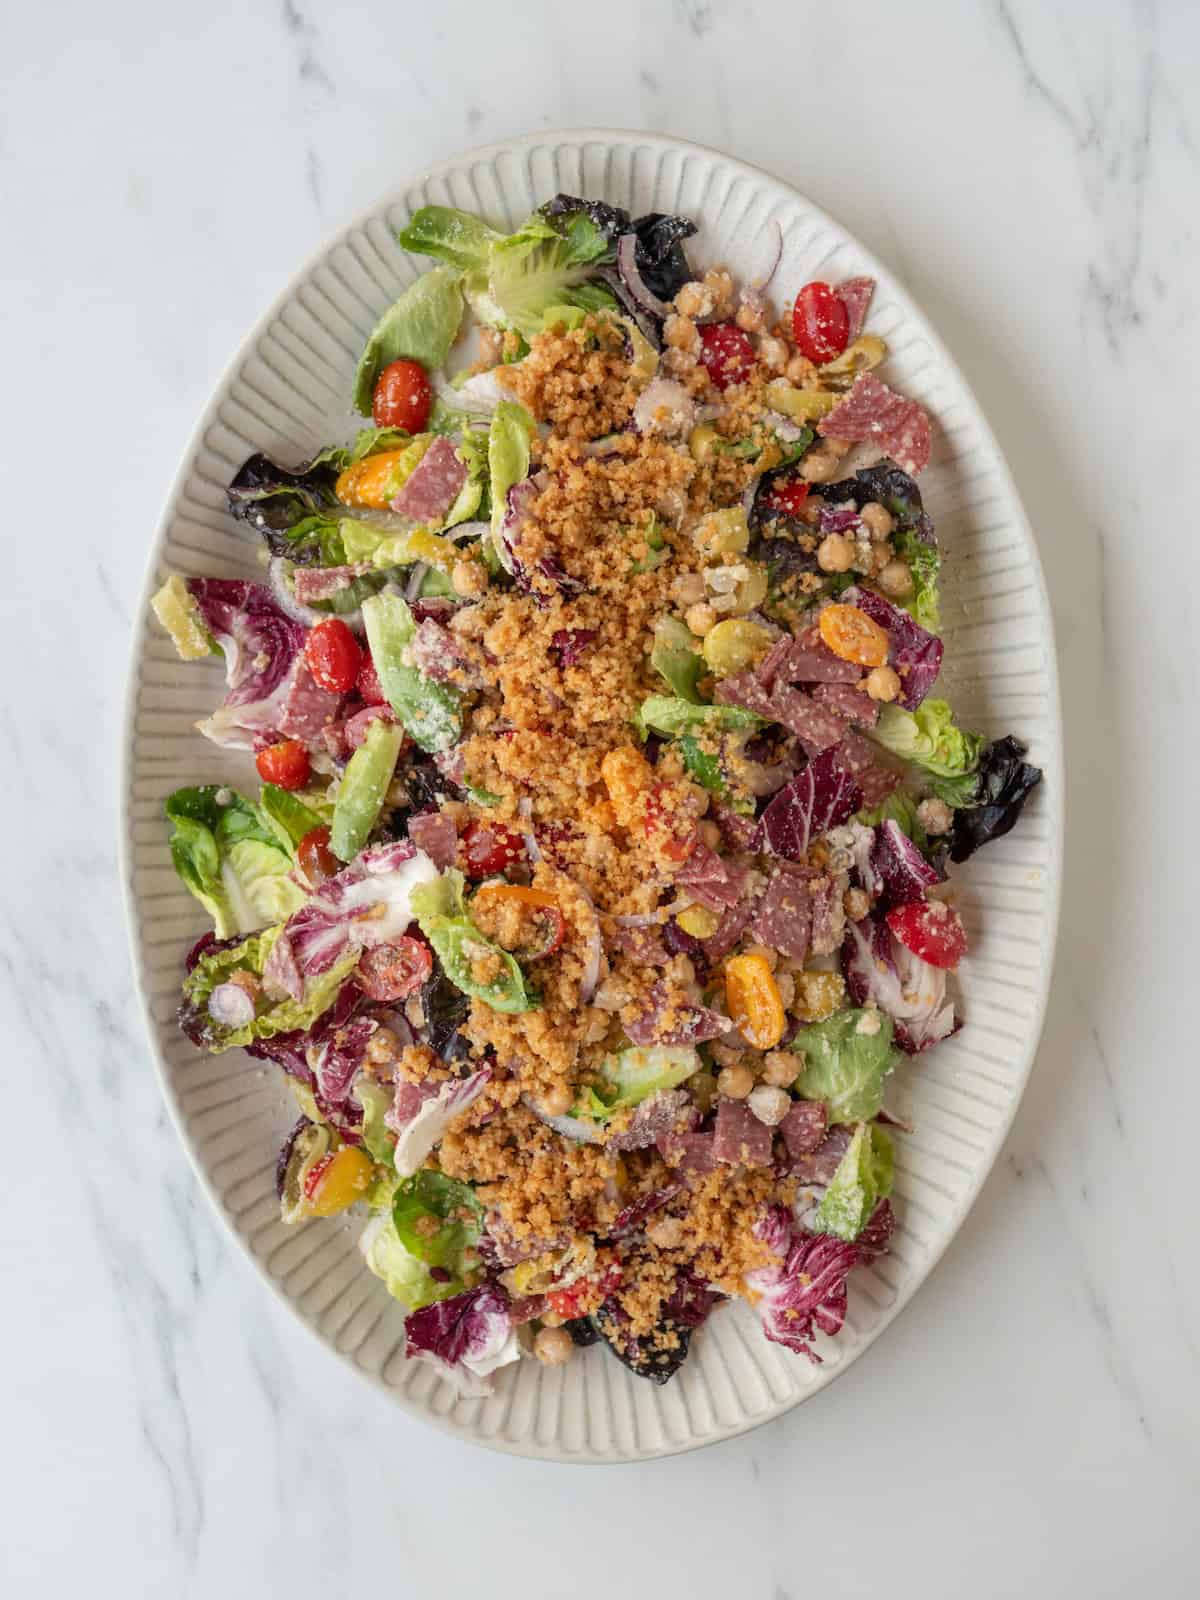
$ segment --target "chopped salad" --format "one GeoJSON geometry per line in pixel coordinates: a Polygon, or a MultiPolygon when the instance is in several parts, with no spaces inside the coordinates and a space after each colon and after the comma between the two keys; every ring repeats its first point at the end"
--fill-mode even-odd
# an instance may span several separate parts
{"type": "Polygon", "coordinates": [[[818,1362],[814,1338],[842,1328],[849,1273],[889,1249],[895,1119],[884,1105],[892,1073],[960,1028],[952,975],[969,950],[947,869],[1011,828],[1040,775],[1015,737],[986,742],[939,697],[939,545],[917,481],[931,457],[930,417],[877,375],[888,349],[868,328],[872,280],[778,286],[781,236],[766,230],[755,282],[690,265],[691,220],[557,195],[508,235],[468,213],[431,205],[411,216],[399,242],[436,262],[382,316],[363,349],[352,396],[368,425],[297,465],[251,455],[228,485],[229,510],[261,552],[260,580],[170,575],[152,605],[186,660],[224,659],[225,694],[199,731],[246,756],[246,784],[185,787],[166,800],[173,863],[213,924],[188,953],[178,1020],[204,1051],[238,1048],[281,1067],[300,1107],[276,1166],[284,1221],[360,1214],[363,1263],[405,1308],[407,1349],[472,1394],[523,1353],[554,1365],[599,1342],[636,1374],[665,1383],[723,1300],[749,1301],[767,1338],[818,1362]],[[473,363],[450,378],[446,362],[471,328],[473,363]]]}

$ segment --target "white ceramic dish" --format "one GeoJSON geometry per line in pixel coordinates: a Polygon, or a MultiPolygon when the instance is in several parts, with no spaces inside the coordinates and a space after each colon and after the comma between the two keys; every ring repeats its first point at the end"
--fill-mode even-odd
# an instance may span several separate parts
{"type": "Polygon", "coordinates": [[[807,280],[871,273],[879,282],[869,324],[891,347],[885,376],[928,408],[936,422],[934,458],[921,484],[946,552],[946,690],[967,722],[992,734],[1018,732],[1048,775],[1014,834],[991,845],[955,877],[973,948],[959,980],[967,1026],[957,1037],[897,1071],[889,1106],[915,1123],[915,1133],[898,1138],[895,1248],[875,1268],[852,1275],[848,1322],[817,1368],[763,1339],[748,1307],[726,1307],[711,1319],[678,1377],[663,1389],[637,1379],[599,1348],[556,1370],[526,1360],[501,1372],[493,1397],[463,1401],[425,1365],[403,1360],[403,1312],[363,1267],[354,1246],[360,1223],[316,1221],[289,1230],[279,1220],[273,1177],[277,1147],[296,1110],[278,1075],[240,1053],[203,1057],[175,1029],[182,956],[204,919],[171,870],[161,801],[182,782],[254,780],[248,759],[217,750],[191,727],[220,697],[220,668],[180,662],[143,607],[134,642],[127,719],[123,867],[135,966],[163,1092],[202,1186],[260,1274],[324,1343],[409,1411],[465,1439],[515,1453],[563,1461],[615,1462],[674,1453],[735,1435],[783,1413],[839,1376],[910,1300],[960,1225],[999,1151],[1033,1062],[1049,984],[1057,918],[1061,851],[1061,735],[1051,615],[1030,528],[993,437],[957,368],[896,280],[833,221],[784,184],[721,154],[665,137],[594,130],[537,135],[463,155],[402,186],[333,239],[294,280],[239,350],[193,436],[152,549],[146,593],[170,571],[256,576],[256,548],[224,513],[224,486],[244,457],[256,449],[299,462],[320,442],[350,436],[350,381],[361,345],[379,313],[427,263],[407,257],[394,238],[410,211],[425,202],[453,203],[509,225],[561,189],[645,211],[688,213],[701,224],[691,259],[752,277],[764,260],[764,224],[779,221],[785,248],[775,287],[780,298],[807,280]]]}

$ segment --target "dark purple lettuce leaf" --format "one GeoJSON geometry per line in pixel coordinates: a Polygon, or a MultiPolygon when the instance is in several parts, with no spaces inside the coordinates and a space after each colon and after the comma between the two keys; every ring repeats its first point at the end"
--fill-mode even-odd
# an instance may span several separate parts
{"type": "Polygon", "coordinates": [[[955,811],[949,856],[956,864],[965,861],[982,845],[1009,832],[1017,820],[1029,795],[1042,779],[1043,771],[1023,761],[1026,746],[1011,735],[986,745],[980,757],[976,797],[970,806],[955,811]]]}
{"type": "Polygon", "coordinates": [[[859,510],[870,501],[881,504],[892,514],[900,531],[911,531],[924,543],[935,546],[937,541],[932,520],[924,510],[920,490],[912,477],[888,459],[870,467],[859,470],[854,477],[821,487],[821,495],[831,504],[851,500],[859,510]]]}
{"type": "Polygon", "coordinates": [[[794,539],[779,534],[753,542],[749,552],[752,558],[766,564],[771,585],[777,589],[785,585],[788,579],[819,570],[815,547],[811,550],[806,549],[794,539]]]}
{"type": "Polygon", "coordinates": [[[347,454],[342,451],[323,451],[310,462],[293,469],[281,467],[264,454],[253,454],[243,464],[227,488],[227,502],[230,513],[262,536],[270,552],[302,565],[340,566],[346,558],[337,521],[343,510],[336,498],[335,485],[347,454]]]}
{"type": "Polygon", "coordinates": [[[889,663],[900,675],[902,687],[899,703],[907,710],[915,710],[926,697],[939,675],[943,652],[942,640],[925,630],[907,613],[873,590],[858,587],[843,597],[852,602],[885,631],[889,639],[889,663]]]}
{"type": "Polygon", "coordinates": [[[629,1318],[615,1299],[606,1300],[594,1315],[593,1324],[614,1355],[634,1374],[661,1385],[669,1381],[683,1365],[688,1353],[691,1335],[705,1320],[722,1297],[688,1271],[680,1273],[671,1295],[664,1303],[659,1323],[649,1334],[637,1337],[630,1332],[629,1318]]]}
{"type": "Polygon", "coordinates": [[[688,218],[658,213],[651,213],[634,220],[633,229],[637,236],[636,265],[647,288],[661,300],[669,302],[694,275],[680,241],[697,233],[697,225],[688,218]]]}
{"type": "Polygon", "coordinates": [[[600,1340],[600,1334],[591,1319],[587,1317],[568,1320],[563,1325],[570,1336],[574,1345],[580,1348],[587,1348],[592,1346],[600,1340]]]}
{"type": "Polygon", "coordinates": [[[830,829],[846,822],[862,804],[861,791],[856,781],[836,763],[834,752],[827,750],[818,755],[777,794],[763,812],[761,822],[767,848],[770,852],[791,860],[801,860],[814,840],[830,829]]]}
{"type": "Polygon", "coordinates": [[[275,1182],[276,1194],[279,1199],[283,1198],[287,1169],[297,1138],[311,1123],[307,1117],[301,1116],[289,1132],[280,1148],[277,1158],[275,1173],[275,1182]]]}
{"type": "Polygon", "coordinates": [[[884,907],[924,899],[928,888],[944,880],[945,875],[932,866],[895,820],[887,819],[876,827],[874,844],[870,856],[870,870],[882,883],[882,899],[884,907]]]}
{"type": "Polygon", "coordinates": [[[500,1286],[487,1281],[477,1287],[410,1313],[405,1320],[407,1357],[428,1360],[466,1394],[488,1393],[489,1385],[484,1381],[495,1368],[520,1357],[508,1297],[500,1286]]]}
{"type": "Polygon", "coordinates": [[[582,214],[587,217],[606,240],[614,245],[617,238],[633,226],[629,213],[622,208],[600,201],[588,200],[560,192],[539,208],[541,215],[556,225],[565,224],[582,214]]]}
{"type": "Polygon", "coordinates": [[[432,974],[420,992],[421,1005],[425,1020],[423,1032],[425,1041],[447,1065],[456,1061],[470,1059],[471,1046],[461,1031],[470,1012],[470,997],[454,986],[436,961],[432,974]]]}

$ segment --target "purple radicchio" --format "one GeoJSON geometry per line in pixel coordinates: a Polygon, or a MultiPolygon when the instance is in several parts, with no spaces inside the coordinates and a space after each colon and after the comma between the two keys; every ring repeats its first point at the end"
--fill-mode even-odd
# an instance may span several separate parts
{"type": "Polygon", "coordinates": [[[745,1277],[766,1337],[820,1365],[821,1359],[810,1343],[816,1331],[835,1336],[844,1324],[847,1306],[846,1278],[863,1257],[857,1243],[848,1243],[834,1237],[794,1231],[789,1214],[783,1207],[771,1207],[755,1226],[755,1233],[781,1258],[777,1264],[752,1270],[745,1277]]]}
{"type": "Polygon", "coordinates": [[[438,877],[435,864],[407,840],[392,842],[363,851],[349,866],[325,883],[284,925],[300,970],[306,977],[326,972],[350,948],[364,949],[390,942],[405,932],[413,920],[409,900],[413,889],[438,877]]]}
{"type": "Polygon", "coordinates": [[[212,742],[228,748],[256,749],[278,737],[288,737],[311,741],[334,716],[341,697],[317,685],[302,655],[308,629],[281,610],[267,586],[242,580],[190,578],[186,584],[210,633],[215,637],[225,656],[227,691],[223,705],[198,726],[212,742]]]}
{"type": "Polygon", "coordinates": [[[944,875],[934,868],[895,820],[886,819],[876,827],[870,865],[881,886],[883,907],[924,899],[928,888],[944,880],[944,875]]]}
{"type": "Polygon", "coordinates": [[[911,711],[919,707],[939,675],[943,653],[942,640],[920,626],[908,613],[895,606],[881,594],[866,588],[847,590],[842,599],[856,606],[887,633],[889,642],[889,662],[899,675],[902,686],[899,704],[911,711]]]}
{"type": "Polygon", "coordinates": [[[520,1351],[507,1293],[497,1284],[489,1282],[410,1313],[405,1320],[407,1358],[428,1361],[465,1396],[478,1397],[490,1393],[489,1375],[500,1367],[519,1359],[520,1351]]]}
{"type": "Polygon", "coordinates": [[[724,911],[737,904],[745,890],[747,874],[745,869],[733,866],[703,842],[698,842],[678,872],[676,882],[687,889],[692,899],[715,911],[724,911]]]}
{"type": "Polygon", "coordinates": [[[793,861],[802,859],[813,841],[831,828],[845,823],[862,804],[861,790],[856,780],[838,765],[833,753],[826,751],[817,756],[778,793],[764,811],[761,821],[768,850],[793,861]]]}
{"type": "Polygon", "coordinates": [[[410,1176],[419,1169],[455,1119],[475,1103],[492,1077],[490,1068],[484,1068],[468,1077],[416,1084],[401,1079],[397,1084],[393,1106],[385,1113],[384,1123],[398,1135],[394,1159],[396,1172],[403,1177],[410,1176]]]}
{"type": "Polygon", "coordinates": [[[882,918],[868,917],[858,922],[847,922],[842,952],[842,965],[851,999],[860,1006],[872,1003],[893,1020],[895,1043],[907,1053],[914,1054],[953,1034],[958,1028],[953,1001],[946,998],[947,973],[922,960],[897,941],[882,918]]]}

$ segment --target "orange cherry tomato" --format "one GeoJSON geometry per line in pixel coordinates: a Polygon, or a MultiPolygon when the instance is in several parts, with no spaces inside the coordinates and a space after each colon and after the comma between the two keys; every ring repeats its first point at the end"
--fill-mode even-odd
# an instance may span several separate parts
{"type": "Polygon", "coordinates": [[[725,965],[725,990],[729,1013],[738,1030],[754,1049],[771,1050],[780,1042],[786,1025],[786,1017],[779,989],[766,958],[757,954],[747,954],[731,958],[725,965]]]}
{"type": "Polygon", "coordinates": [[[545,891],[526,886],[503,883],[486,883],[476,892],[471,906],[476,913],[506,905],[528,909],[535,914],[530,919],[535,931],[528,942],[509,952],[521,960],[541,959],[559,950],[565,935],[565,920],[554,896],[545,891]]]}
{"type": "Polygon", "coordinates": [[[818,623],[820,636],[829,649],[841,659],[871,668],[882,665],[887,661],[889,646],[887,632],[854,605],[836,603],[823,608],[818,623]]]}

